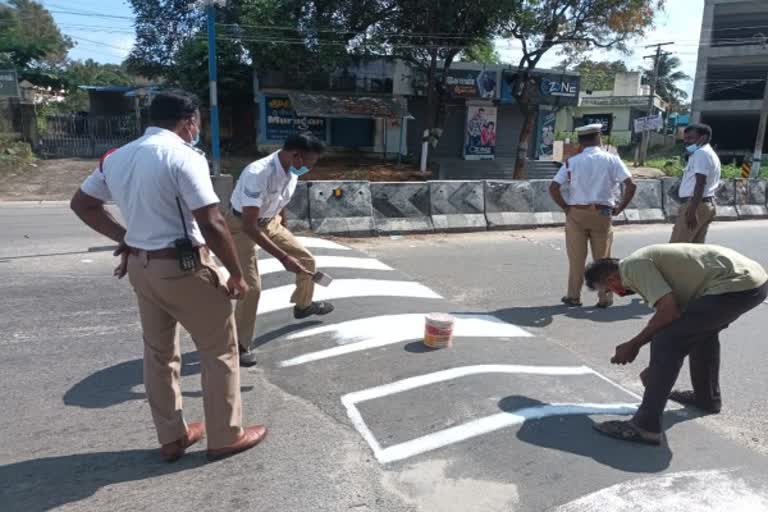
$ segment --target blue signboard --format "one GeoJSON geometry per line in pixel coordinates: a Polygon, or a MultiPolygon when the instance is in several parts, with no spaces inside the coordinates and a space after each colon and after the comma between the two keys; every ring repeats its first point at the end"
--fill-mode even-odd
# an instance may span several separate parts
{"type": "MultiPolygon", "coordinates": [[[[532,76],[536,86],[530,92],[532,103],[541,105],[564,106],[577,106],[578,98],[580,87],[580,77],[574,75],[546,73],[542,74],[534,72],[532,76]]],[[[501,87],[501,95],[500,99],[502,103],[514,103],[515,99],[511,89],[519,84],[519,75],[517,71],[506,71],[502,74],[501,87]]]]}
{"type": "Polygon", "coordinates": [[[310,117],[301,117],[297,116],[288,97],[274,96],[263,96],[262,101],[263,112],[262,123],[262,142],[282,142],[289,136],[296,133],[309,132],[325,142],[327,138],[327,122],[326,118],[310,117]]]}

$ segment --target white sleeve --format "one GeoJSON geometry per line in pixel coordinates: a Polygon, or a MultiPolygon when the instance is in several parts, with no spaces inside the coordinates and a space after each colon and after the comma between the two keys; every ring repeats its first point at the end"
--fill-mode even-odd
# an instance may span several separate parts
{"type": "Polygon", "coordinates": [[[105,202],[109,201],[113,198],[107,185],[105,176],[98,167],[86,178],[80,187],[81,191],[90,196],[105,202]]]}
{"type": "Polygon", "coordinates": [[[264,172],[249,172],[246,170],[241,176],[242,183],[240,199],[241,207],[255,207],[262,208],[268,188],[268,173],[264,172]]]}
{"type": "Polygon", "coordinates": [[[700,174],[705,176],[708,178],[714,175],[715,165],[710,156],[700,149],[692,155],[689,160],[689,168],[691,168],[695,174],[700,174]]]}
{"type": "Polygon", "coordinates": [[[553,181],[561,185],[565,184],[567,180],[567,169],[565,164],[561,166],[561,167],[554,177],[553,181]]]}
{"type": "Polygon", "coordinates": [[[622,160],[618,157],[614,157],[614,165],[612,166],[612,170],[613,178],[616,183],[620,183],[625,181],[625,180],[633,177],[630,172],[622,160]]]}
{"type": "Polygon", "coordinates": [[[177,181],[181,198],[190,210],[196,210],[210,205],[219,203],[220,201],[214,190],[210,176],[208,164],[204,156],[190,152],[188,154],[181,157],[177,170],[177,181]]]}

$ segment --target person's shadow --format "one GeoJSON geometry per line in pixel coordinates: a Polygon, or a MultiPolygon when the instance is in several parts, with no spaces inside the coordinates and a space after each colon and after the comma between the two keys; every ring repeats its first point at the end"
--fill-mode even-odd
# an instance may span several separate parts
{"type": "Polygon", "coordinates": [[[515,307],[502,309],[489,313],[504,321],[515,325],[533,327],[544,327],[551,324],[555,316],[562,316],[570,318],[604,323],[634,319],[639,319],[652,312],[640,299],[633,299],[630,303],[617,304],[605,309],[598,308],[594,306],[576,307],[569,307],[563,304],[543,306],[515,307]]]}
{"type": "Polygon", "coordinates": [[[203,453],[192,453],[173,464],[162,461],[156,449],[87,453],[34,459],[0,466],[0,507],[3,511],[36,512],[47,511],[88,498],[104,487],[119,483],[148,479],[168,474],[192,470],[207,463],[203,453]]]}
{"type": "MultiPolygon", "coordinates": [[[[94,373],[77,383],[66,392],[63,398],[64,405],[94,409],[105,408],[133,400],[142,400],[146,398],[145,392],[133,390],[138,386],[143,386],[143,359],[137,359],[118,364],[98,371],[94,373]]],[[[181,376],[193,376],[200,374],[199,354],[195,352],[190,352],[182,355],[181,376]]],[[[182,391],[183,397],[194,398],[203,396],[201,391],[182,391]]],[[[240,392],[247,392],[252,390],[254,386],[242,386],[240,392]]]]}
{"type": "MultiPolygon", "coordinates": [[[[539,419],[526,420],[518,431],[517,436],[519,440],[539,447],[557,450],[593,459],[597,462],[622,471],[638,473],[652,473],[659,472],[669,467],[673,455],[665,440],[657,447],[615,440],[600,434],[592,428],[597,423],[586,415],[554,415],[539,419]]],[[[549,404],[524,396],[511,395],[499,401],[499,409],[514,414],[525,414],[525,410],[544,406],[549,404]]],[[[699,417],[693,413],[684,416],[674,413],[665,413],[665,431],[675,424],[699,417]]]]}

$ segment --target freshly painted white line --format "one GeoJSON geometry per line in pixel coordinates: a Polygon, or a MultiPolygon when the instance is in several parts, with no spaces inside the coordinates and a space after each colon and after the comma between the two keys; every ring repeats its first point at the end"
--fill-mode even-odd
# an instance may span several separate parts
{"type": "Polygon", "coordinates": [[[386,448],[382,448],[360,414],[356,404],[363,402],[403,392],[424,386],[472,375],[500,373],[511,374],[557,375],[564,376],[597,375],[610,382],[607,378],[603,377],[597,372],[587,366],[537,366],[515,365],[476,365],[449,369],[418,376],[355,392],[342,396],[341,400],[353,425],[368,443],[379,461],[385,463],[401,460],[461,441],[476,437],[507,427],[523,423],[527,420],[557,415],[596,414],[627,415],[634,413],[638,404],[625,403],[599,404],[587,403],[583,404],[573,403],[552,404],[522,409],[512,413],[499,413],[436,432],[386,448]]]}
{"type": "MultiPolygon", "coordinates": [[[[319,301],[359,297],[406,297],[432,299],[441,299],[442,297],[427,287],[417,282],[388,280],[360,279],[341,279],[333,281],[328,288],[315,287],[314,299],[319,301]]],[[[290,303],[290,298],[295,288],[294,284],[262,291],[259,303],[259,314],[264,314],[283,309],[294,307],[290,303]]]]}
{"type": "Polygon", "coordinates": [[[298,236],[297,239],[300,243],[306,247],[311,248],[320,248],[340,250],[350,250],[350,248],[337,243],[332,241],[319,238],[298,236]]]}
{"type": "Polygon", "coordinates": [[[623,482],[590,494],[554,509],[554,512],[653,512],[657,511],[672,512],[765,512],[768,508],[768,489],[755,489],[742,479],[733,475],[734,469],[727,470],[699,470],[670,473],[663,475],[646,477],[623,482]]]}
{"type": "Polygon", "coordinates": [[[347,394],[342,397],[342,401],[346,400],[353,404],[394,394],[437,383],[473,375],[498,373],[511,374],[556,375],[563,376],[586,375],[595,374],[594,370],[585,366],[541,366],[519,365],[480,365],[464,366],[435,372],[404,379],[375,387],[347,394]]]}
{"type": "Polygon", "coordinates": [[[580,415],[631,415],[637,410],[637,404],[622,403],[608,404],[580,403],[547,404],[546,405],[521,409],[514,412],[502,412],[474,420],[385,448],[379,448],[379,452],[376,456],[380,463],[384,464],[405,459],[453,444],[516,425],[520,425],[528,420],[539,419],[551,416],[580,415]]]}
{"type": "MultiPolygon", "coordinates": [[[[288,341],[317,336],[328,333],[332,333],[336,342],[339,346],[306,354],[283,361],[278,365],[284,367],[299,365],[351,353],[403,342],[418,339],[424,334],[425,314],[402,314],[400,315],[386,315],[355,320],[301,331],[287,336],[288,341]]],[[[491,315],[454,314],[456,321],[453,336],[460,337],[508,338],[523,337],[532,337],[529,333],[515,325],[507,323],[491,315]]]]}
{"type": "MultiPolygon", "coordinates": [[[[371,258],[355,257],[333,256],[315,256],[316,264],[317,269],[336,268],[347,268],[361,270],[375,270],[390,271],[394,269],[378,260],[371,258]]],[[[263,276],[271,273],[284,272],[285,270],[282,264],[274,258],[259,259],[258,264],[259,274],[263,276]]]]}

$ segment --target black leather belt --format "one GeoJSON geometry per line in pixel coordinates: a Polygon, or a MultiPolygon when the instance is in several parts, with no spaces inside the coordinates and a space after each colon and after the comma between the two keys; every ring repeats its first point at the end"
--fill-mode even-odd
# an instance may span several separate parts
{"type": "MultiPolygon", "coordinates": [[[[707,203],[713,203],[715,198],[711,197],[705,197],[701,199],[702,202],[707,203]]],[[[683,198],[680,198],[681,203],[686,203],[691,200],[691,197],[687,197],[683,198]]]]}
{"type": "MultiPolygon", "coordinates": [[[[262,227],[269,225],[272,222],[273,218],[260,218],[258,221],[258,225],[262,227]]],[[[232,210],[232,214],[236,217],[240,218],[242,217],[242,213],[238,211],[233,208],[232,210]]]]}
{"type": "Polygon", "coordinates": [[[238,211],[233,208],[232,210],[232,214],[237,217],[242,217],[242,213],[238,211]]]}

